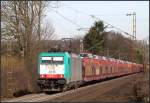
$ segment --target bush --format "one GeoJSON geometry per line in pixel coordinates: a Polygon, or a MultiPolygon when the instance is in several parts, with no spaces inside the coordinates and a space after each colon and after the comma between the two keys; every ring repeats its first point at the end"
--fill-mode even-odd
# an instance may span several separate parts
{"type": "Polygon", "coordinates": [[[27,88],[23,90],[20,90],[14,93],[13,96],[17,97],[22,96],[27,94],[31,94],[31,90],[30,92],[27,88]]]}

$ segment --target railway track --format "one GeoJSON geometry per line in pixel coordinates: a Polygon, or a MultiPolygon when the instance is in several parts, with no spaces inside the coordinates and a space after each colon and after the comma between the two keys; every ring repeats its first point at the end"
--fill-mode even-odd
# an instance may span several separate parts
{"type": "MultiPolygon", "coordinates": [[[[101,90],[99,95],[101,95],[106,92],[107,92],[111,89],[112,89],[118,85],[122,85],[124,84],[120,82],[123,80],[124,80],[124,83],[128,81],[133,77],[141,73],[136,73],[138,74],[134,74],[126,76],[125,76],[118,78],[106,81],[105,81],[91,85],[90,85],[83,87],[72,90],[71,90],[64,92],[53,94],[49,95],[51,94],[39,93],[41,94],[33,94],[27,95],[20,97],[12,99],[1,101],[4,102],[38,102],[49,101],[53,100],[51,101],[57,101],[58,99],[56,98],[60,98],[59,100],[62,101],[74,100],[74,99],[78,98],[79,102],[81,99],[81,102],[83,98],[87,98],[87,95],[89,95],[89,99],[92,98],[90,99],[95,98],[90,96],[91,92],[90,94],[90,91],[95,90],[93,91],[101,90]],[[70,96],[70,98],[67,98],[67,96],[70,96]],[[111,85],[112,83],[113,85],[113,86],[111,85]]],[[[97,92],[93,93],[96,94],[97,94],[97,92]]]]}

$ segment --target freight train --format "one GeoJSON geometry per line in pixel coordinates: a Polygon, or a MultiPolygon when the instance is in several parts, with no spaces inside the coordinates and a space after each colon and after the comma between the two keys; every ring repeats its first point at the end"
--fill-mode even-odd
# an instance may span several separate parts
{"type": "Polygon", "coordinates": [[[65,91],[72,88],[77,88],[84,83],[96,80],[102,80],[108,78],[116,77],[134,73],[142,72],[143,70],[143,65],[141,64],[134,63],[117,59],[112,58],[108,58],[103,56],[94,55],[89,53],[82,53],[79,55],[73,54],[75,53],[61,52],[42,52],[39,54],[38,63],[38,70],[39,78],[37,81],[38,86],[39,86],[42,91],[65,91]]]}

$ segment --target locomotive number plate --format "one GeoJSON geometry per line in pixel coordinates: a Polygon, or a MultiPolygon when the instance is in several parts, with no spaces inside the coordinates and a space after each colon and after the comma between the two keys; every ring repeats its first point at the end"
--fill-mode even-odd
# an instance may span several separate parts
{"type": "Polygon", "coordinates": [[[49,70],[49,73],[55,73],[55,70],[49,70]]]}

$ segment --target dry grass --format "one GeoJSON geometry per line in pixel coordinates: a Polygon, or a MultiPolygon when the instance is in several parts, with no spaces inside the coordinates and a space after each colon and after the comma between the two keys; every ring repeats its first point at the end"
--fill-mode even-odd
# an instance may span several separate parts
{"type": "Polygon", "coordinates": [[[136,82],[133,86],[133,99],[132,97],[133,101],[137,102],[141,102],[148,103],[149,96],[148,91],[148,81],[140,81],[136,82]]]}
{"type": "Polygon", "coordinates": [[[140,78],[140,79],[135,78],[137,79],[133,81],[135,82],[132,83],[132,95],[131,100],[136,102],[140,102],[147,103],[149,102],[149,77],[148,79],[149,75],[149,72],[147,71],[145,71],[141,77],[140,78]]]}

